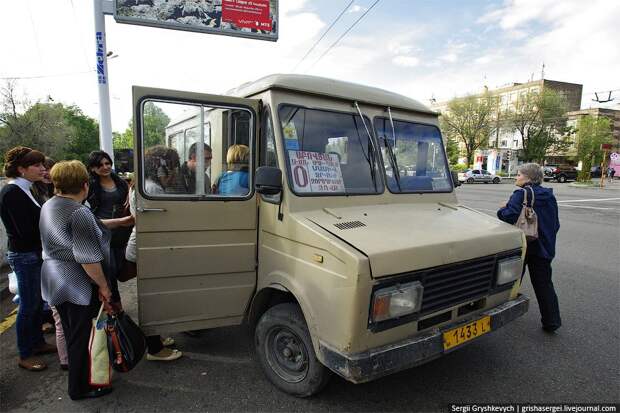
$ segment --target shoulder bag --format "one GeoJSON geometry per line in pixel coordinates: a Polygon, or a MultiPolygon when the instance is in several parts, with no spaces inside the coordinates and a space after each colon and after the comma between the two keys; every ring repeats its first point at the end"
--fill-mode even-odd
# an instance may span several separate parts
{"type": "Polygon", "coordinates": [[[146,349],[146,339],[142,331],[126,313],[122,311],[118,313],[108,315],[106,330],[108,342],[109,360],[113,369],[119,372],[127,372],[134,368],[142,358],[146,349]]]}
{"type": "Polygon", "coordinates": [[[527,192],[528,192],[526,188],[522,188],[524,192],[524,195],[521,212],[515,224],[515,226],[521,229],[525,234],[528,242],[534,241],[538,239],[538,224],[537,215],[534,210],[534,206],[535,198],[533,189],[532,191],[532,197],[531,206],[527,206],[527,192]]]}

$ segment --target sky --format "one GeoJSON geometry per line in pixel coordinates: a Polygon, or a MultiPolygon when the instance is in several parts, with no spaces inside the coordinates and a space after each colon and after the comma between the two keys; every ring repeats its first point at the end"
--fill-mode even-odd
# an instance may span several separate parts
{"type": "MultiPolygon", "coordinates": [[[[108,61],[113,130],[121,132],[126,129],[132,115],[131,86],[136,85],[219,94],[246,82],[274,73],[298,73],[328,77],[382,88],[414,98],[428,105],[432,98],[441,101],[490,88],[541,78],[544,62],[544,78],[583,84],[582,108],[601,106],[620,109],[620,0],[380,0],[348,34],[320,59],[325,52],[376,0],[354,0],[340,19],[304,61],[299,61],[352,0],[280,0],[279,41],[271,42],[115,23],[113,16],[106,16],[107,49],[118,56],[108,61]],[[595,92],[604,92],[605,98],[611,89],[616,101],[603,105],[592,102],[595,92]]],[[[2,0],[0,4],[0,39],[4,40],[0,59],[0,84],[7,78],[17,78],[19,92],[33,102],[49,100],[77,105],[89,116],[99,119],[97,79],[95,73],[95,46],[93,0],[2,0]]]]}

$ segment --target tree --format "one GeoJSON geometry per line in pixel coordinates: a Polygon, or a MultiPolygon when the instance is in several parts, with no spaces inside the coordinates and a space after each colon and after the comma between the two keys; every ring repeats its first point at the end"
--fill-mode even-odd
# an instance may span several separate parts
{"type": "Polygon", "coordinates": [[[490,135],[494,129],[493,116],[495,112],[496,106],[495,100],[489,94],[485,94],[481,97],[473,96],[468,96],[464,98],[457,98],[449,101],[447,110],[441,116],[440,120],[442,129],[448,139],[452,139],[462,144],[465,150],[468,165],[472,165],[474,153],[477,149],[484,148],[488,145],[490,135]]]}
{"type": "Polygon", "coordinates": [[[590,115],[586,115],[579,120],[576,131],[577,157],[582,163],[581,170],[577,179],[582,182],[588,182],[591,178],[590,173],[592,166],[602,162],[603,152],[600,148],[601,144],[610,143],[613,137],[609,118],[599,117],[594,117],[590,115]]]}
{"type": "Polygon", "coordinates": [[[20,99],[16,92],[16,82],[8,81],[0,90],[0,152],[4,152],[13,147],[19,145],[27,146],[37,149],[56,160],[73,159],[86,160],[88,153],[98,148],[98,127],[96,121],[82,113],[80,109],[75,106],[65,106],[61,103],[43,103],[39,102],[32,104],[26,99],[20,99]]]}
{"type": "Polygon", "coordinates": [[[449,163],[449,165],[457,165],[460,152],[458,142],[449,136],[446,136],[446,151],[449,163]]]}
{"type": "MultiPolygon", "coordinates": [[[[165,127],[169,124],[170,119],[163,110],[151,102],[147,102],[144,106],[143,121],[144,128],[143,129],[144,147],[148,147],[163,144],[165,144],[165,127]]],[[[128,131],[124,132],[133,131],[133,122],[130,122],[128,131]]]]}
{"type": "Polygon", "coordinates": [[[506,112],[504,123],[508,128],[519,132],[522,139],[523,149],[520,158],[528,162],[534,161],[542,163],[549,150],[561,151],[567,149],[570,144],[569,137],[566,131],[566,117],[567,103],[565,97],[552,90],[544,89],[542,93],[529,91],[518,98],[514,106],[506,112]]]}

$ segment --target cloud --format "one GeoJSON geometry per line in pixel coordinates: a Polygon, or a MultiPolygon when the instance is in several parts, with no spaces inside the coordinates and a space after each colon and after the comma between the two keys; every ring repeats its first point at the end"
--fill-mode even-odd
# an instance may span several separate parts
{"type": "Polygon", "coordinates": [[[346,13],[355,13],[364,12],[368,10],[368,8],[357,5],[353,5],[348,9],[346,13]]]}
{"type": "Polygon", "coordinates": [[[405,56],[399,55],[401,56],[395,56],[392,60],[393,63],[398,66],[405,67],[414,67],[419,65],[419,59],[415,57],[409,56],[405,56]]]}

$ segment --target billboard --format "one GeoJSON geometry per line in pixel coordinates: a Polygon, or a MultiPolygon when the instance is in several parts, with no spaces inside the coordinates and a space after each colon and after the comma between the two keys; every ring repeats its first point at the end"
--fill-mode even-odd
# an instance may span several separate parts
{"type": "Polygon", "coordinates": [[[249,38],[261,40],[278,41],[278,0],[115,0],[115,6],[114,17],[117,22],[180,30],[199,32],[249,38]]]}

